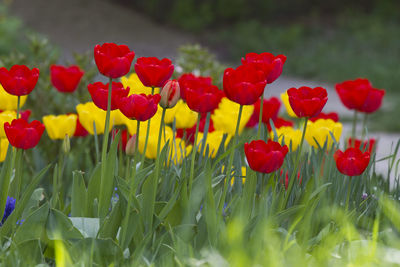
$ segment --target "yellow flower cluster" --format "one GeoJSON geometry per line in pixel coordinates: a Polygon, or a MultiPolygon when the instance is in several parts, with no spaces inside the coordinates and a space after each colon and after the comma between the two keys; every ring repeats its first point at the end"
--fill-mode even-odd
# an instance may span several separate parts
{"type": "MultiPolygon", "coordinates": [[[[284,144],[285,144],[290,148],[291,146],[292,151],[296,151],[299,146],[301,141],[302,131],[289,126],[284,126],[277,129],[276,128],[276,132],[278,136],[279,143],[284,144]]],[[[271,139],[274,139],[274,133],[272,130],[270,133],[271,139]]]]}
{"type": "Polygon", "coordinates": [[[333,143],[333,139],[331,135],[332,134],[337,142],[338,142],[341,136],[342,130],[342,124],[329,119],[319,119],[314,122],[309,121],[307,124],[307,128],[305,138],[310,145],[316,148],[325,146],[324,145],[327,141],[327,149],[331,148],[333,143]]]}
{"type": "Polygon", "coordinates": [[[48,115],[43,117],[43,122],[44,124],[49,137],[54,140],[55,139],[64,139],[67,134],[71,138],[74,134],[76,128],[77,120],[77,115],[75,114],[70,114],[68,115],[57,115],[59,116],[52,115],[48,115]]]}
{"type": "Polygon", "coordinates": [[[288,115],[292,117],[297,118],[297,117],[290,105],[289,100],[289,98],[286,90],[285,92],[281,94],[281,99],[287,111],[288,115]]]}
{"type": "MultiPolygon", "coordinates": [[[[222,131],[217,130],[210,133],[208,133],[206,141],[205,148],[203,152],[203,156],[207,155],[206,154],[207,148],[208,147],[209,156],[214,159],[216,155],[221,144],[223,140],[223,137],[225,133],[222,131]]],[[[202,144],[203,138],[203,133],[199,132],[198,135],[197,141],[197,145],[200,149],[202,144]]],[[[224,146],[225,147],[227,146],[232,137],[231,135],[227,135],[227,137],[225,141],[224,146]]]]}
{"type": "Polygon", "coordinates": [[[0,138],[0,162],[3,162],[5,160],[7,153],[7,151],[9,143],[7,138],[0,138]]]}
{"type": "Polygon", "coordinates": [[[6,136],[4,129],[4,124],[7,122],[11,123],[12,121],[12,120],[16,119],[16,112],[14,111],[4,111],[0,113],[0,123],[1,127],[0,128],[0,138],[5,138],[6,136]]]}
{"type": "MultiPolygon", "coordinates": [[[[147,87],[143,85],[136,73],[132,73],[127,77],[125,76],[121,77],[121,82],[125,88],[129,87],[130,89],[129,95],[134,94],[141,94],[143,93],[147,95],[152,93],[152,89],[151,87],[147,87]]],[[[155,88],[154,93],[159,93],[159,88],[155,88]]]]}
{"type": "MultiPolygon", "coordinates": [[[[197,112],[192,111],[183,100],[179,100],[176,105],[172,108],[166,110],[165,119],[164,118],[165,123],[173,123],[173,122],[175,118],[176,124],[176,128],[183,129],[189,128],[193,127],[196,123],[198,115],[197,112]]],[[[162,109],[162,108],[158,108],[157,112],[161,117],[162,109]]]]}
{"type": "MultiPolygon", "coordinates": [[[[0,84],[0,110],[17,110],[17,107],[18,97],[13,95],[8,94],[0,84]]],[[[20,99],[20,107],[21,107],[25,104],[27,97],[28,96],[21,96],[20,99]]]]}

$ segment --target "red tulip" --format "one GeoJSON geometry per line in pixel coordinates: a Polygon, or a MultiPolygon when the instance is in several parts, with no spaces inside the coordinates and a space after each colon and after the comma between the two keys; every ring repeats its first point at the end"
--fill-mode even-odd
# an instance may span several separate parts
{"type": "MultiPolygon", "coordinates": [[[[280,106],[281,104],[279,100],[275,97],[271,97],[270,99],[264,99],[263,104],[263,109],[262,122],[268,125],[269,127],[269,121],[270,119],[274,120],[276,119],[279,112],[280,106]]],[[[251,128],[258,124],[259,120],[260,105],[261,103],[260,98],[254,105],[254,109],[253,113],[248,122],[245,127],[251,128]]]]}
{"type": "Polygon", "coordinates": [[[180,87],[181,98],[186,101],[186,97],[185,93],[187,88],[192,87],[193,87],[193,84],[197,84],[197,86],[207,86],[212,84],[212,78],[210,77],[196,76],[190,73],[181,75],[178,80],[180,87]]]}
{"type": "Polygon", "coordinates": [[[274,56],[273,54],[264,52],[260,54],[252,53],[248,53],[245,58],[242,58],[242,64],[251,63],[256,64],[257,68],[263,71],[266,78],[268,84],[269,84],[276,80],[280,76],[282,72],[283,66],[286,60],[286,55],[280,55],[274,56]]]}
{"type": "Polygon", "coordinates": [[[313,117],[319,115],[319,114],[325,105],[328,99],[327,96],[327,90],[321,87],[312,88],[303,86],[297,89],[295,88],[290,88],[287,92],[289,97],[289,101],[290,105],[294,112],[298,117],[313,117]]]}
{"type": "Polygon", "coordinates": [[[127,97],[122,98],[119,103],[119,108],[122,113],[129,118],[141,121],[145,121],[149,119],[154,116],[157,111],[158,104],[161,98],[159,94],[154,95],[134,94],[127,97]]]}
{"type": "MultiPolygon", "coordinates": [[[[88,85],[88,90],[91,95],[93,101],[96,106],[101,109],[107,110],[108,98],[109,83],[105,84],[101,82],[96,82],[88,85]]],[[[123,87],[122,83],[118,82],[112,82],[111,105],[111,110],[118,109],[118,103],[122,97],[126,97],[129,93],[129,87],[125,88],[123,87]]]]}
{"type": "Polygon", "coordinates": [[[250,105],[255,103],[263,93],[267,81],[266,81],[264,73],[256,68],[255,64],[247,64],[239,66],[235,69],[229,68],[225,70],[223,78],[223,85],[224,91],[227,97],[231,100],[242,105],[250,105]]]}
{"type": "Polygon", "coordinates": [[[339,121],[339,117],[337,113],[336,112],[326,113],[321,112],[320,114],[312,118],[310,118],[310,121],[314,122],[318,120],[319,119],[330,119],[334,121],[334,122],[338,122],[339,121]]]}
{"type": "Polygon", "coordinates": [[[377,110],[381,106],[383,97],[386,91],[379,89],[373,88],[371,83],[366,79],[359,78],[355,80],[351,80],[336,84],[336,90],[342,102],[347,108],[356,110],[362,112],[371,113],[377,110]]]}
{"type": "MultiPolygon", "coordinates": [[[[285,190],[287,190],[289,185],[289,175],[288,171],[286,171],[285,178],[284,187],[285,185],[285,190]]],[[[300,175],[300,170],[297,174],[297,179],[299,183],[300,186],[302,183],[302,177],[300,175]]],[[[283,174],[283,170],[280,171],[280,176],[284,175],[283,174]]],[[[281,180],[282,185],[283,184],[283,180],[281,180]]]]}
{"type": "Polygon", "coordinates": [[[282,146],[277,142],[270,140],[266,143],[262,140],[256,140],[249,143],[245,143],[244,147],[246,158],[251,168],[256,171],[264,173],[270,173],[279,169],[282,165],[285,157],[288,152],[288,148],[286,145],[282,146]]]}
{"type": "Polygon", "coordinates": [[[177,80],[169,80],[164,86],[161,91],[160,93],[161,99],[159,103],[161,107],[166,108],[170,108],[174,107],[177,103],[180,97],[180,89],[179,84],[177,80]]]}
{"type": "Polygon", "coordinates": [[[4,125],[4,129],[9,142],[13,147],[20,148],[26,150],[35,147],[38,143],[46,127],[39,121],[35,120],[30,123],[21,118],[19,119],[15,119],[11,122],[11,126],[7,121],[4,125]]]}
{"type": "Polygon", "coordinates": [[[140,80],[145,86],[150,87],[163,87],[166,81],[170,79],[172,75],[174,70],[174,66],[170,59],[164,58],[161,60],[155,57],[140,57],[135,64],[135,70],[140,80]]]}
{"type": "Polygon", "coordinates": [[[100,73],[110,78],[118,78],[123,76],[127,74],[130,70],[132,62],[135,56],[134,51],[131,51],[128,46],[124,45],[118,45],[114,43],[105,43],[101,45],[96,45],[94,49],[94,57],[95,61],[100,73]]]}
{"type": "Polygon", "coordinates": [[[0,68],[0,82],[3,87],[5,91],[12,95],[19,96],[26,95],[30,94],[36,85],[39,77],[39,69],[35,68],[31,70],[25,65],[13,65],[9,71],[5,67],[0,68]]]}
{"type": "Polygon", "coordinates": [[[79,115],[77,118],[77,122],[74,134],[73,136],[76,137],[84,137],[88,135],[89,134],[87,130],[83,127],[81,123],[80,124],[79,115]]]}
{"type": "Polygon", "coordinates": [[[54,87],[60,92],[70,93],[75,91],[84,73],[78,66],[74,65],[69,67],[65,67],[60,65],[51,65],[50,69],[51,75],[51,81],[54,87]]]}
{"type": "Polygon", "coordinates": [[[375,146],[376,140],[372,138],[363,142],[359,139],[355,139],[349,138],[348,141],[348,147],[352,147],[360,149],[363,151],[367,151],[371,154],[375,146]],[[361,146],[362,144],[362,148],[361,146]]]}
{"type": "Polygon", "coordinates": [[[202,85],[198,83],[194,83],[189,87],[187,87],[185,92],[187,105],[192,110],[201,113],[207,113],[212,111],[217,108],[223,96],[223,91],[219,90],[217,86],[213,85],[202,85]]]}
{"type": "Polygon", "coordinates": [[[335,158],[337,168],[342,174],[350,176],[356,176],[360,175],[364,172],[368,165],[370,160],[370,152],[363,152],[358,148],[349,148],[342,152],[341,150],[337,150],[334,155],[334,160],[335,158]]]}
{"type": "Polygon", "coordinates": [[[292,127],[294,126],[294,123],[291,121],[286,120],[282,118],[279,117],[272,122],[274,122],[274,126],[277,130],[278,129],[285,126],[292,127]]]}

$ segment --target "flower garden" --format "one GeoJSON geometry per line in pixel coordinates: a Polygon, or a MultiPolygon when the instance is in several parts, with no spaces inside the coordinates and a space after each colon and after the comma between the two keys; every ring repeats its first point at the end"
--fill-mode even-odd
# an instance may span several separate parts
{"type": "Polygon", "coordinates": [[[237,68],[224,69],[221,87],[210,77],[187,72],[167,58],[139,57],[126,45],[105,43],[94,47],[94,60],[98,73],[94,75],[76,65],[65,66],[52,64],[45,78],[36,66],[14,65],[0,68],[0,121],[3,126],[0,131],[0,212],[3,216],[0,225],[0,266],[163,266],[397,266],[400,262],[400,208],[396,156],[399,146],[384,159],[376,159],[375,152],[378,141],[368,138],[368,116],[380,108],[385,94],[384,90],[375,88],[367,79],[360,78],[336,84],[336,91],[345,108],[354,111],[351,134],[344,133],[338,114],[322,112],[328,100],[327,90],[321,87],[282,88],[281,96],[264,99],[265,90],[283,73],[286,57],[282,55],[247,53],[237,68]],[[66,109],[57,114],[36,115],[35,109],[44,110],[51,104],[52,99],[35,97],[34,110],[24,109],[34,92],[40,91],[46,82],[60,102],[76,103],[74,111],[66,109]],[[388,160],[388,173],[385,177],[375,172],[375,162],[388,160]],[[80,84],[86,75],[89,82],[83,89],[80,84]],[[82,101],[79,90],[84,90],[88,98],[82,101]]]}

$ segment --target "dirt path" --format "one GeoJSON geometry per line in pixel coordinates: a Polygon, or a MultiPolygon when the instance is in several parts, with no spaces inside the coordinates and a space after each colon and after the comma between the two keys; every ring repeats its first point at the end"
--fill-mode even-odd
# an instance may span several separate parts
{"type": "MultiPolygon", "coordinates": [[[[92,50],[95,44],[107,42],[125,43],[140,56],[174,57],[180,45],[197,42],[195,37],[153,22],[138,12],[111,3],[111,0],[14,0],[11,6],[11,13],[21,18],[23,22],[34,30],[47,36],[52,42],[61,47],[66,57],[70,57],[73,52],[82,52],[92,50]]],[[[313,87],[321,86],[327,89],[329,100],[324,110],[325,112],[336,111],[342,116],[352,116],[351,112],[344,108],[334,90],[332,85],[288,77],[281,77],[268,87],[266,92],[267,96],[278,95],[286,89],[305,85],[313,87]]],[[[389,155],[393,144],[395,145],[400,138],[399,134],[373,133],[369,135],[379,139],[377,155],[377,160],[389,155]]],[[[377,171],[386,175],[388,164],[387,160],[377,163],[377,171]]],[[[349,127],[345,126],[343,136],[348,135],[349,127]]],[[[399,155],[396,160],[400,159],[399,155]]]]}

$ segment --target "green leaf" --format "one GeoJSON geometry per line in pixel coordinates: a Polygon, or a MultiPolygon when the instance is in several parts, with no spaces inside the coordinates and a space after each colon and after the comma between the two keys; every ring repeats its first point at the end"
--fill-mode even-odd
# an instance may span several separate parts
{"type": "Polygon", "coordinates": [[[83,173],[80,171],[74,171],[73,174],[72,192],[71,203],[71,216],[76,217],[86,216],[88,211],[86,201],[86,195],[87,193],[85,183],[83,177],[83,173]]]}
{"type": "Polygon", "coordinates": [[[4,163],[3,164],[0,174],[0,211],[1,217],[4,213],[4,212],[8,195],[8,192],[11,178],[14,158],[13,158],[15,151],[12,150],[12,146],[10,145],[9,144],[7,151],[7,155],[4,163]]]}
{"type": "Polygon", "coordinates": [[[97,235],[100,227],[100,223],[99,218],[76,217],[69,217],[70,220],[75,228],[78,229],[85,239],[86,238],[96,238],[97,235]]]}
{"type": "Polygon", "coordinates": [[[48,218],[46,225],[46,231],[47,235],[50,240],[61,240],[78,239],[82,239],[83,235],[74,227],[72,223],[66,215],[55,209],[51,209],[48,218]]]}

